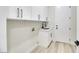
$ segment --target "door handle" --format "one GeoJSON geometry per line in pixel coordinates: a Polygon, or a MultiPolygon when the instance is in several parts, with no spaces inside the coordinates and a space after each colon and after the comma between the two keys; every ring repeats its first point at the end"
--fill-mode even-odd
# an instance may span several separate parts
{"type": "Polygon", "coordinates": [[[71,30],[71,27],[69,27],[69,30],[71,30]]]}
{"type": "Polygon", "coordinates": [[[58,29],[58,25],[56,25],[56,29],[58,29]]]}

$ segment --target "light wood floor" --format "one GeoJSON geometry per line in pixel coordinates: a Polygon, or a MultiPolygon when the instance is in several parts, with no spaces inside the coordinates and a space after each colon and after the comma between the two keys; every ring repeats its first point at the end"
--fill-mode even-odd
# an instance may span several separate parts
{"type": "Polygon", "coordinates": [[[74,53],[76,51],[76,47],[70,44],[59,42],[51,42],[51,43],[48,48],[46,48],[38,46],[31,52],[33,53],[74,53]]]}

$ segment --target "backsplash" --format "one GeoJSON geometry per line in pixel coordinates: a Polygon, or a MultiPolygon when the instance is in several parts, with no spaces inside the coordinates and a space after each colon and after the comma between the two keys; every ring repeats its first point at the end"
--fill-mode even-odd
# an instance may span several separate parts
{"type": "Polygon", "coordinates": [[[17,47],[20,43],[21,44],[26,41],[31,40],[32,40],[33,37],[37,37],[38,35],[38,33],[41,27],[41,22],[38,22],[26,21],[23,20],[23,21],[18,20],[20,21],[16,20],[8,20],[7,23],[7,34],[8,46],[9,50],[11,48],[17,47]]]}

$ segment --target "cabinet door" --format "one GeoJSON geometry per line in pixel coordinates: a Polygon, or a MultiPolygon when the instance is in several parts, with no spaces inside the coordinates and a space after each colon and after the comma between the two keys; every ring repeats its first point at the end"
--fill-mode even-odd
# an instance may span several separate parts
{"type": "Polygon", "coordinates": [[[72,29],[70,27],[71,25],[71,20],[70,22],[71,16],[71,8],[67,6],[68,7],[62,6],[64,7],[56,7],[55,10],[55,28],[56,26],[55,31],[55,40],[58,41],[69,41],[70,37],[70,32],[68,31],[72,29]]]}
{"type": "Polygon", "coordinates": [[[48,7],[47,6],[43,6],[42,8],[41,6],[41,21],[45,21],[48,20],[48,7]]]}
{"type": "Polygon", "coordinates": [[[37,20],[42,21],[46,21],[47,16],[48,14],[47,15],[48,11],[48,8],[44,6],[33,6],[32,9],[32,20],[37,20]]]}
{"type": "Polygon", "coordinates": [[[8,18],[17,19],[15,18],[20,18],[20,7],[18,6],[12,6],[10,7],[9,8],[9,13],[8,18]]]}
{"type": "Polygon", "coordinates": [[[31,15],[32,11],[32,7],[30,6],[22,6],[20,12],[21,10],[21,18],[25,20],[31,20],[32,19],[31,15]]]}
{"type": "Polygon", "coordinates": [[[32,9],[32,20],[40,20],[40,14],[41,10],[40,12],[41,7],[35,6],[33,6],[32,9]]]}

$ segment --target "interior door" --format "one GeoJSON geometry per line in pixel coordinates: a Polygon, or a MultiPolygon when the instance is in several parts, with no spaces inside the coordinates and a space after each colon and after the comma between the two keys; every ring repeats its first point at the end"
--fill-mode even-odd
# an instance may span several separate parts
{"type": "Polygon", "coordinates": [[[56,41],[60,41],[65,42],[63,41],[68,41],[69,39],[70,34],[69,31],[71,28],[70,29],[71,19],[70,21],[71,17],[71,7],[65,6],[61,6],[59,7],[55,7],[55,39],[56,41]]]}

